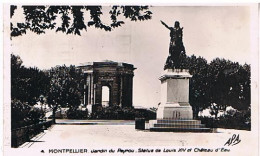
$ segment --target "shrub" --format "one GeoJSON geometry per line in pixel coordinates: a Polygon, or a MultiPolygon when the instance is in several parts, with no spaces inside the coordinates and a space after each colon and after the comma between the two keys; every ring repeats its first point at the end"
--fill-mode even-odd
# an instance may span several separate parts
{"type": "Polygon", "coordinates": [[[202,121],[203,124],[206,124],[206,127],[213,128],[219,128],[236,129],[247,130],[251,130],[251,112],[249,108],[248,110],[232,112],[233,111],[228,111],[225,115],[221,116],[216,119],[211,117],[199,117],[198,119],[202,121]]]}
{"type": "Polygon", "coordinates": [[[135,120],[135,118],[145,118],[146,120],[155,119],[156,119],[156,113],[145,109],[135,109],[132,107],[126,107],[122,108],[119,106],[113,106],[107,107],[97,106],[97,107],[93,109],[93,112],[90,117],[92,119],[102,119],[121,120],[135,120]]]}
{"type": "Polygon", "coordinates": [[[18,100],[12,100],[11,103],[11,129],[14,129],[22,127],[33,124],[39,123],[40,118],[42,118],[44,114],[40,109],[34,108],[31,106],[18,100]]]}
{"type": "Polygon", "coordinates": [[[69,110],[68,108],[67,114],[67,118],[70,119],[88,119],[88,111],[86,110],[80,110],[76,108],[70,108],[69,110]]]}
{"type": "Polygon", "coordinates": [[[233,115],[228,113],[226,115],[219,117],[218,126],[219,127],[225,128],[240,129],[247,130],[251,130],[251,112],[249,110],[246,110],[242,111],[236,111],[233,115]]]}
{"type": "Polygon", "coordinates": [[[91,115],[91,119],[106,119],[123,120],[134,120],[136,115],[136,112],[134,108],[132,107],[128,107],[122,108],[118,106],[114,106],[106,107],[105,108],[101,106],[97,106],[91,115]]]}

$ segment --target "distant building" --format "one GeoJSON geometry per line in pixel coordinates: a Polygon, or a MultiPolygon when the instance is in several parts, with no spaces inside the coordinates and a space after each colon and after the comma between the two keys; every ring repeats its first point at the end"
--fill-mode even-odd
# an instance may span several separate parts
{"type": "Polygon", "coordinates": [[[81,69],[84,74],[85,83],[84,88],[84,103],[88,110],[90,114],[96,106],[102,106],[106,107],[110,106],[117,105],[121,107],[132,107],[133,85],[133,79],[135,67],[131,64],[124,63],[120,62],[106,61],[101,62],[91,62],[77,67],[81,69]],[[105,91],[108,94],[104,94],[105,91]],[[103,97],[107,95],[107,98],[103,97]]]}

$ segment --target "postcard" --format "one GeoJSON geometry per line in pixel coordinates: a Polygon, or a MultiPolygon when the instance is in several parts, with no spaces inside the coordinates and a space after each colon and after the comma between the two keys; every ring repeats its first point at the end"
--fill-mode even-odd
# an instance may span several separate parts
{"type": "Polygon", "coordinates": [[[150,4],[120,4],[116,3],[106,4],[50,4],[46,3],[34,4],[4,4],[4,52],[3,56],[4,64],[3,68],[4,80],[4,101],[3,105],[4,117],[4,155],[154,155],[258,155],[259,120],[259,93],[258,10],[258,4],[150,4]]]}

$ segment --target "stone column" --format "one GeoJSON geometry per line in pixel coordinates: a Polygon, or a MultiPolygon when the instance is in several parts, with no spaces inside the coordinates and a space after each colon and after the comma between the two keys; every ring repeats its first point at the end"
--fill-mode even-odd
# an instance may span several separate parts
{"type": "Polygon", "coordinates": [[[121,108],[122,106],[122,99],[123,93],[122,95],[123,87],[123,78],[121,75],[120,80],[120,91],[119,89],[120,95],[119,100],[120,104],[119,104],[121,108]]]}
{"type": "Polygon", "coordinates": [[[89,113],[92,113],[92,108],[94,103],[94,99],[93,94],[94,94],[93,79],[93,72],[91,71],[89,71],[87,77],[87,84],[88,94],[87,96],[88,100],[87,104],[88,102],[87,108],[89,113]]]}
{"type": "Polygon", "coordinates": [[[92,104],[91,103],[91,78],[90,73],[87,78],[87,84],[88,88],[87,86],[88,90],[88,105],[92,104]]]}

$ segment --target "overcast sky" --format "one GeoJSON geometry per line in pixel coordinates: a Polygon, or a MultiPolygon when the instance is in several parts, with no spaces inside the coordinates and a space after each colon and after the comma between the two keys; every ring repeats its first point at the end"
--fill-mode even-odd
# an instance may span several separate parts
{"type": "MultiPolygon", "coordinates": [[[[174,26],[174,21],[178,20],[183,28],[183,40],[187,55],[193,55],[205,57],[209,62],[216,57],[229,59],[244,64],[245,62],[250,64],[253,51],[251,43],[253,38],[252,23],[254,19],[251,14],[251,7],[247,6],[233,6],[223,7],[225,6],[209,7],[172,7],[169,6],[165,7],[151,7],[150,9],[153,13],[152,20],[141,22],[131,22],[125,19],[125,24],[121,27],[109,32],[89,27],[87,32],[83,32],[81,36],[69,35],[52,31],[47,31],[46,34],[38,35],[29,32],[25,35],[12,38],[11,52],[21,56],[25,66],[35,66],[41,69],[47,69],[54,66],[64,64],[68,65],[72,64],[77,65],[81,63],[105,60],[110,60],[129,63],[133,64],[137,68],[135,71],[133,97],[134,106],[155,107],[160,101],[160,82],[158,78],[163,71],[164,64],[168,55],[169,41],[169,31],[160,23],[160,19],[170,26],[174,26]]],[[[17,16],[22,13],[18,9],[15,13],[14,20],[22,21],[24,16],[17,16]]],[[[104,20],[110,18],[104,13],[104,20]]],[[[109,8],[104,8],[105,12],[109,8]]]]}

